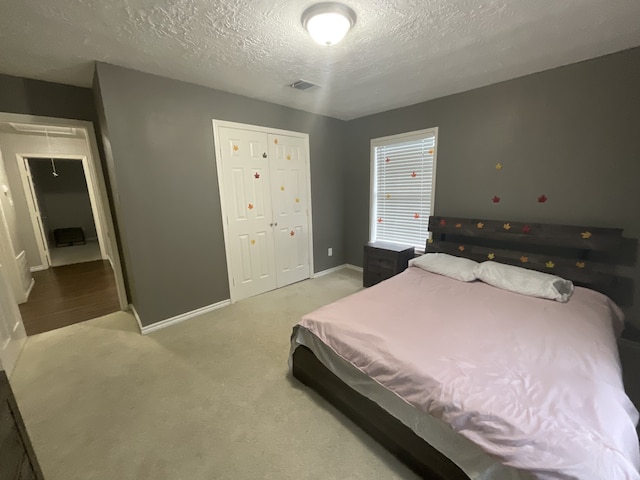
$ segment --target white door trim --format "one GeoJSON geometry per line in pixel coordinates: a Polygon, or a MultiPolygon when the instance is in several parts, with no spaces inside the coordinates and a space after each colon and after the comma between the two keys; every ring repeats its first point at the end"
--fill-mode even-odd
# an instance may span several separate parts
{"type": "MultiPolygon", "coordinates": [[[[129,303],[127,297],[119,250],[115,237],[115,228],[109,205],[106,185],[100,162],[94,125],[91,121],[77,120],[20,114],[4,113],[0,112],[0,122],[13,122],[78,128],[84,130],[89,151],[86,157],[89,175],[85,175],[89,187],[89,177],[92,184],[96,207],[99,220],[96,224],[97,230],[99,223],[104,241],[105,255],[110,261],[113,267],[120,306],[121,310],[127,310],[129,303]]],[[[25,197],[30,197],[25,189],[25,197]]]]}
{"type": "MultiPolygon", "coordinates": [[[[214,137],[215,157],[218,180],[219,191],[223,193],[223,174],[221,162],[218,161],[222,156],[220,141],[218,130],[222,127],[254,131],[269,134],[283,135],[300,138],[304,139],[304,147],[306,150],[305,162],[307,195],[308,201],[308,211],[309,265],[310,278],[313,277],[314,268],[313,251],[312,212],[311,189],[310,166],[309,134],[305,133],[247,124],[212,119],[214,137]]],[[[221,208],[224,238],[225,242],[225,252],[227,264],[228,281],[230,292],[230,299],[231,303],[235,303],[238,299],[234,288],[231,264],[230,240],[228,229],[228,225],[227,208],[224,195],[220,193],[221,208]]]]}

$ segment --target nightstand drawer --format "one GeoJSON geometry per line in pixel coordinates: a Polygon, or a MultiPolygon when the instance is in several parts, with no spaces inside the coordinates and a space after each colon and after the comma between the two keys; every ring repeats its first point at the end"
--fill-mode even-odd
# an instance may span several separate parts
{"type": "Polygon", "coordinates": [[[375,254],[370,254],[368,258],[367,264],[368,268],[373,269],[381,269],[394,270],[396,263],[396,259],[392,257],[379,256],[375,254]]]}

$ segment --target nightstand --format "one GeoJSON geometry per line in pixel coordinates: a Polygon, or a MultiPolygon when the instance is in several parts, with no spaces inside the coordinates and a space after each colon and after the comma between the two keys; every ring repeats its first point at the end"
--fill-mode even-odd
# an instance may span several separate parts
{"type": "Polygon", "coordinates": [[[414,248],[388,243],[376,242],[364,245],[363,284],[364,287],[369,287],[389,278],[403,271],[407,268],[409,260],[415,257],[414,248]]]}

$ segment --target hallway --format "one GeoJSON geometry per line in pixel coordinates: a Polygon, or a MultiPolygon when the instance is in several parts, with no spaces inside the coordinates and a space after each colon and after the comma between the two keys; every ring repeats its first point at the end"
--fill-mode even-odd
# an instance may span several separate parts
{"type": "Polygon", "coordinates": [[[59,328],[115,312],[120,310],[119,303],[113,271],[108,261],[100,260],[57,267],[42,271],[33,273],[35,284],[27,303],[20,305],[20,310],[26,332],[29,336],[59,328]]]}

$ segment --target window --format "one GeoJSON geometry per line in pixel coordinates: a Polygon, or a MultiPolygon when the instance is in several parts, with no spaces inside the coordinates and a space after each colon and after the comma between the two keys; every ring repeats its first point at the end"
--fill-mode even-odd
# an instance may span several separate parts
{"type": "Polygon", "coordinates": [[[372,169],[371,188],[371,241],[384,241],[413,247],[423,252],[428,234],[428,221],[433,212],[435,181],[437,136],[437,128],[406,133],[371,140],[372,169]]]}

